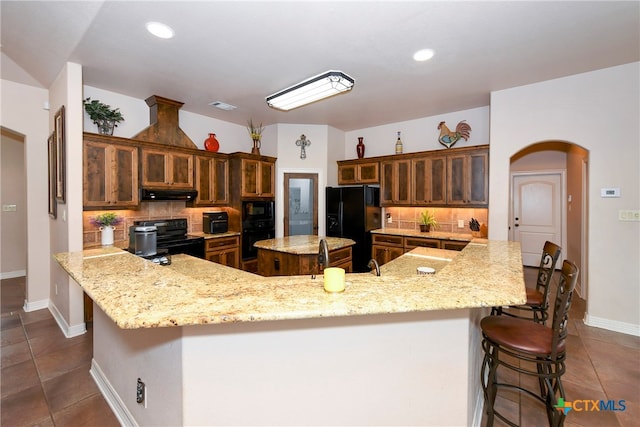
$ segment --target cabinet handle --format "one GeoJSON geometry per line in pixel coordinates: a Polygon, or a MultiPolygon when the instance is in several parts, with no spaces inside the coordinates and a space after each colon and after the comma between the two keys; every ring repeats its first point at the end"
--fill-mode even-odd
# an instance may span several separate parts
{"type": "Polygon", "coordinates": [[[280,269],[280,262],[279,258],[275,258],[274,261],[274,270],[279,271],[280,269]]]}

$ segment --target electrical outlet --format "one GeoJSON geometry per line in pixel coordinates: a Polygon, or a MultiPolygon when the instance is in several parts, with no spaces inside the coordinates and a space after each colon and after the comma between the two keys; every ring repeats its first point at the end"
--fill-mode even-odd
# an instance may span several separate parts
{"type": "Polygon", "coordinates": [[[464,220],[458,220],[458,228],[464,228],[465,224],[464,226],[464,220]]]}
{"type": "Polygon", "coordinates": [[[137,379],[136,388],[136,402],[139,404],[144,404],[145,409],[147,407],[146,396],[146,386],[144,382],[139,378],[137,379]]]}
{"type": "Polygon", "coordinates": [[[387,223],[392,223],[392,218],[391,214],[387,214],[386,216],[387,220],[387,223]]]}
{"type": "Polygon", "coordinates": [[[2,210],[6,212],[14,212],[17,210],[17,206],[14,204],[3,204],[2,206],[2,210]]]}

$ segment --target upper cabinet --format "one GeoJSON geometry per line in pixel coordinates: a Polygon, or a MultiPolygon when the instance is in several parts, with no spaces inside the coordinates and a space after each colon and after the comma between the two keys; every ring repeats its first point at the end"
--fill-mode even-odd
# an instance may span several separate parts
{"type": "Polygon", "coordinates": [[[90,209],[109,208],[136,208],[139,204],[138,177],[138,145],[128,143],[121,139],[97,135],[93,137],[85,137],[83,149],[83,206],[90,209]]]}
{"type": "Polygon", "coordinates": [[[228,168],[229,162],[228,157],[214,154],[206,155],[195,155],[195,187],[198,193],[193,205],[198,206],[204,206],[227,205],[229,202],[229,189],[228,168]]]}
{"type": "MultiPolygon", "coordinates": [[[[485,146],[466,147],[378,157],[374,160],[368,159],[369,164],[378,159],[380,166],[380,201],[382,206],[455,206],[488,207],[488,167],[489,147],[485,146]]],[[[344,162],[338,162],[340,184],[351,184],[360,182],[345,182],[343,178],[345,170],[344,162]]],[[[353,163],[347,166],[354,167],[353,163]]]]}
{"type": "Polygon", "coordinates": [[[382,206],[399,205],[411,205],[411,159],[403,159],[401,160],[385,161],[381,162],[382,177],[381,184],[380,202],[382,206]]]}
{"type": "Polygon", "coordinates": [[[379,171],[379,162],[370,159],[362,160],[356,160],[338,161],[338,185],[365,184],[380,184],[379,171]]]}
{"type": "Polygon", "coordinates": [[[447,156],[447,205],[485,207],[488,203],[488,149],[480,149],[447,156]]]}
{"type": "Polygon", "coordinates": [[[170,150],[144,147],[141,149],[142,163],[142,186],[153,188],[172,188],[189,189],[193,188],[193,154],[178,152],[172,146],[170,150]]]}
{"type": "Polygon", "coordinates": [[[413,205],[421,205],[446,204],[446,156],[434,155],[436,156],[423,156],[415,158],[411,160],[411,166],[412,176],[411,180],[412,186],[412,192],[411,196],[413,205]]]}
{"type": "Polygon", "coordinates": [[[232,168],[232,181],[233,191],[237,191],[239,186],[239,196],[242,198],[273,198],[275,195],[275,158],[264,156],[256,156],[243,153],[234,153],[231,160],[232,168]]]}

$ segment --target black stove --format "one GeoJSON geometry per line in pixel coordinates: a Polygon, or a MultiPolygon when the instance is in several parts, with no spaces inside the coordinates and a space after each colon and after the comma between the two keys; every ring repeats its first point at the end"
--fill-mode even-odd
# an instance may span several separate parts
{"type": "MultiPolygon", "coordinates": [[[[188,236],[188,223],[186,218],[179,218],[177,219],[162,219],[134,221],[133,227],[144,226],[155,226],[157,229],[157,249],[158,255],[169,254],[167,255],[180,254],[186,254],[201,258],[204,258],[204,237],[188,236]]],[[[129,250],[133,252],[135,244],[133,235],[130,232],[130,241],[129,250]]],[[[163,264],[167,264],[166,260],[159,259],[158,263],[163,264]]],[[[170,255],[167,261],[170,263],[170,255]]],[[[150,258],[156,257],[152,255],[150,258]]],[[[155,259],[151,259],[155,262],[155,259]]]]}

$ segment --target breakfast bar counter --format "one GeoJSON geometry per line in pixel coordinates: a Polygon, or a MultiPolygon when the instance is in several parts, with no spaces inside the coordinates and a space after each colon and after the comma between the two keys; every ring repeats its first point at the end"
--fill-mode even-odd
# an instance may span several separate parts
{"type": "Polygon", "coordinates": [[[334,425],[408,424],[433,425],[480,425],[482,402],[479,375],[481,357],[479,321],[495,305],[523,304],[525,297],[520,246],[514,242],[488,241],[484,244],[471,243],[461,252],[420,247],[381,267],[381,277],[371,273],[346,274],[346,290],[338,294],[324,292],[322,276],[263,277],[184,255],[174,255],[170,266],[160,266],[116,248],[94,249],[76,253],[55,254],[57,261],[94,301],[94,353],[91,373],[122,424],[129,425],[292,425],[311,424],[334,425]],[[147,384],[147,400],[136,404],[135,384],[138,377],[147,384]],[[432,267],[434,274],[417,274],[417,267],[432,267]]]}

